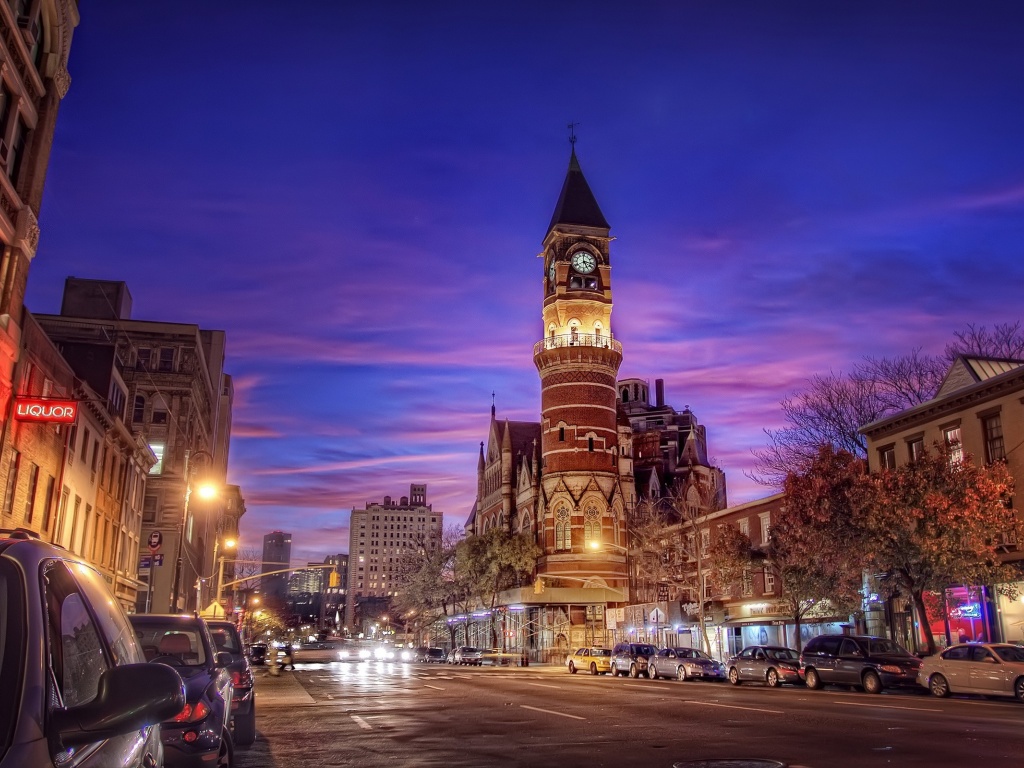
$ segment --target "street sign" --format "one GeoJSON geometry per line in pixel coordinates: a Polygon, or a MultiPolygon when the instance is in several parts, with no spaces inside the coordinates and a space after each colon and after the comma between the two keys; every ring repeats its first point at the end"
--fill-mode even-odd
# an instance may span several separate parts
{"type": "Polygon", "coordinates": [[[159,531],[154,531],[149,535],[148,546],[152,553],[156,553],[160,548],[162,544],[162,533],[159,531]]]}
{"type": "Polygon", "coordinates": [[[164,558],[164,554],[154,554],[149,556],[144,555],[140,557],[140,563],[139,568],[141,570],[163,565],[164,558]]]}

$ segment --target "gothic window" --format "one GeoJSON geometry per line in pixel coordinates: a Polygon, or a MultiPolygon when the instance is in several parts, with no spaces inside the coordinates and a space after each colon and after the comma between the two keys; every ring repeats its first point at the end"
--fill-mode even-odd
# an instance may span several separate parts
{"type": "Polygon", "coordinates": [[[629,402],[629,391],[628,387],[624,387],[621,392],[621,399],[623,403],[629,402]]]}
{"type": "Polygon", "coordinates": [[[566,551],[571,550],[571,526],[570,513],[566,508],[561,508],[556,511],[555,518],[555,549],[559,551],[566,551]]]}
{"type": "Polygon", "coordinates": [[[602,539],[601,532],[601,524],[600,515],[597,509],[593,507],[588,507],[584,514],[584,546],[589,549],[592,548],[599,548],[602,539]]]}

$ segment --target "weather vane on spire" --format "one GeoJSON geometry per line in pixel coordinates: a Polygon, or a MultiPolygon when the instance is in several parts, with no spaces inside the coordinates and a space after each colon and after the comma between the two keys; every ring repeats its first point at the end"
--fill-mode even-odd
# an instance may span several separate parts
{"type": "Polygon", "coordinates": [[[569,136],[570,144],[574,146],[577,140],[575,132],[575,127],[580,124],[577,122],[570,122],[567,126],[569,130],[569,136]]]}

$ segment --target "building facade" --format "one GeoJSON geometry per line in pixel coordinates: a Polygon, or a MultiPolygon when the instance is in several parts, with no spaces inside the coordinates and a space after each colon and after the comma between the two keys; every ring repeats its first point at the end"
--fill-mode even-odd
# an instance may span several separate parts
{"type": "Polygon", "coordinates": [[[149,471],[143,501],[142,528],[139,538],[149,551],[138,557],[150,566],[139,570],[139,579],[146,583],[145,596],[140,592],[135,608],[140,611],[175,612],[200,609],[214,576],[217,546],[223,530],[224,505],[217,499],[206,500],[191,492],[205,482],[222,492],[225,488],[230,435],[231,383],[224,372],[225,332],[204,329],[192,324],[132,319],[131,295],[124,282],[67,278],[59,315],[35,314],[37,322],[58,347],[106,349],[125,387],[126,421],[135,437],[140,435],[157,460],[149,471]]]}
{"type": "Polygon", "coordinates": [[[402,565],[405,556],[418,550],[439,547],[442,541],[443,513],[433,510],[427,499],[427,485],[411,484],[409,495],[395,499],[386,495],[382,502],[368,502],[363,509],[353,509],[351,513],[347,581],[343,629],[352,634],[366,633],[366,625],[388,608],[389,601],[401,588],[402,565]]]}
{"type": "MultiPolygon", "coordinates": [[[[70,86],[68,59],[74,30],[80,21],[76,0],[20,0],[0,4],[0,122],[0,244],[3,250],[0,259],[0,416],[6,424],[10,419],[14,390],[15,368],[22,348],[23,304],[30,264],[36,253],[40,237],[39,218],[44,186],[59,107],[70,86]]],[[[10,472],[10,455],[0,458],[0,476],[10,472]]]]}
{"type": "MultiPolygon", "coordinates": [[[[1024,361],[961,356],[953,362],[935,397],[915,407],[865,426],[860,431],[866,436],[869,470],[874,472],[908,463],[925,451],[944,446],[954,462],[969,454],[977,464],[1004,461],[1015,481],[1018,497],[1024,485],[1024,389],[1024,361]]],[[[947,600],[955,607],[950,618],[952,638],[1024,641],[1024,598],[1010,599],[996,590],[994,585],[951,585],[947,590],[947,600]]],[[[876,627],[881,628],[885,620],[896,638],[913,646],[913,618],[908,600],[898,599],[889,602],[885,618],[878,616],[876,627]]],[[[1019,542],[1001,532],[994,531],[1001,542],[1001,559],[1016,564],[1024,574],[1024,553],[1019,542]]],[[[929,628],[939,646],[946,644],[946,628],[942,618],[929,628]]],[[[1018,501],[1011,506],[1011,514],[1017,514],[1018,501]]],[[[1016,585],[1024,596],[1023,580],[1016,585]]]]}
{"type": "Polygon", "coordinates": [[[284,602],[287,598],[289,589],[290,572],[278,573],[273,572],[288,569],[290,565],[292,537],[290,533],[275,531],[264,535],[263,541],[261,571],[260,590],[264,597],[284,602]]]}

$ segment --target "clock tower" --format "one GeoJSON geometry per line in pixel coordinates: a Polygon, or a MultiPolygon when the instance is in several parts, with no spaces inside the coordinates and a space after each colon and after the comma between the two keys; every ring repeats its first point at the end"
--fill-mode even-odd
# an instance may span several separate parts
{"type": "Polygon", "coordinates": [[[564,587],[602,587],[608,602],[626,602],[627,579],[625,514],[634,498],[628,422],[620,426],[617,416],[617,373],[622,360],[622,348],[611,330],[612,293],[610,255],[610,229],[584,176],[573,147],[568,171],[543,243],[543,338],[534,346],[534,361],[541,379],[541,517],[538,521],[538,541],[544,552],[538,563],[538,574],[547,579],[565,579],[564,587]]]}

